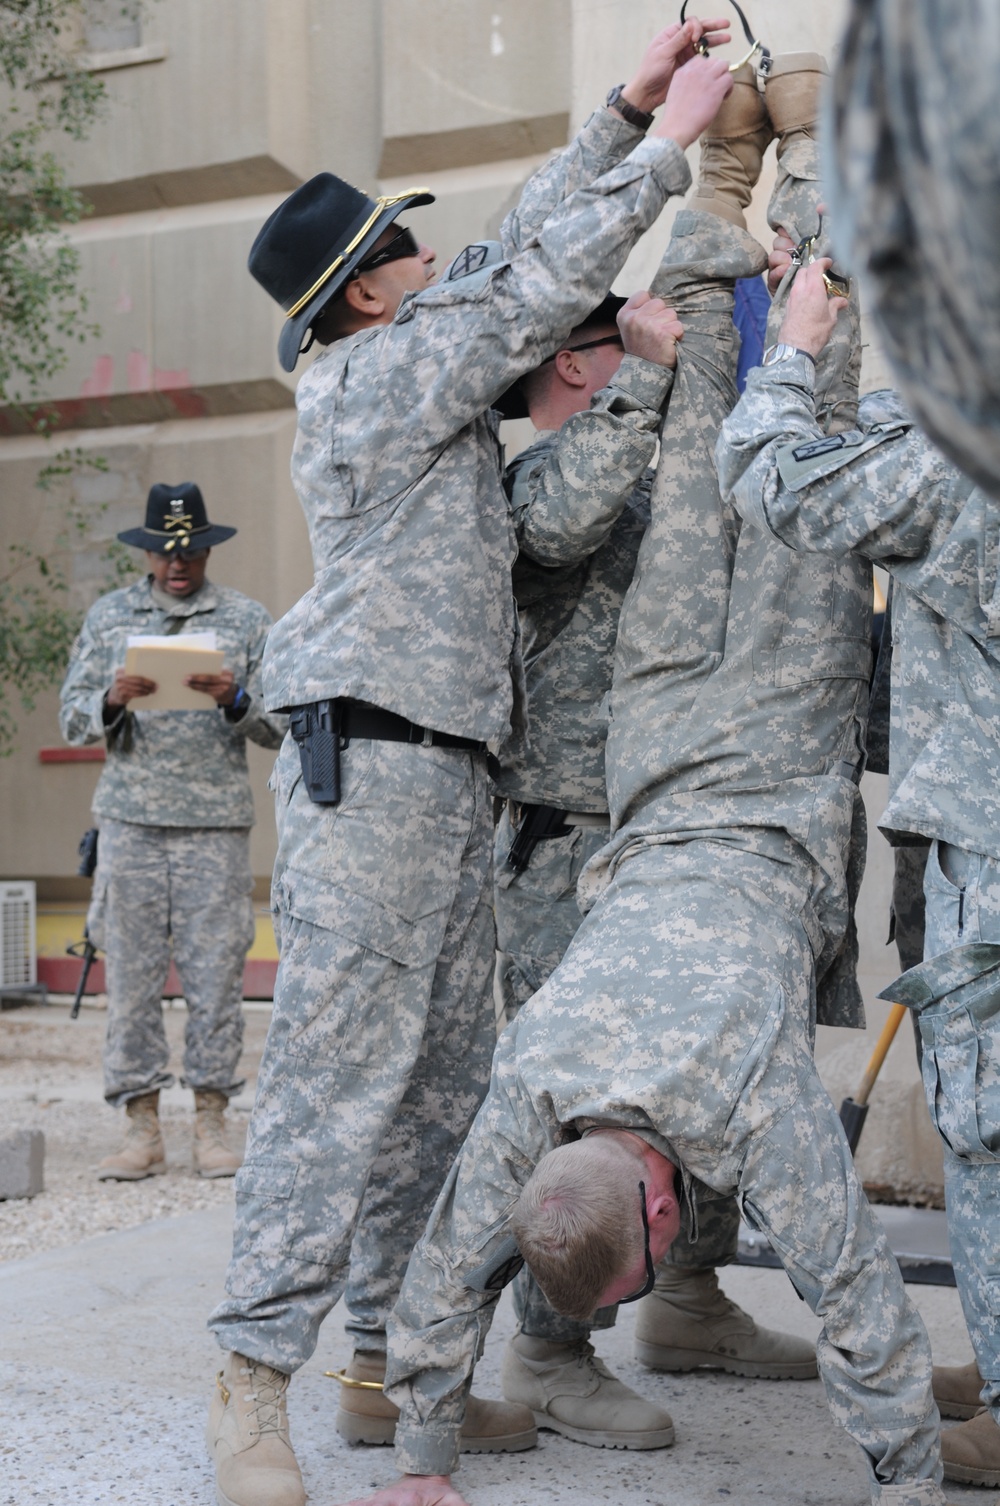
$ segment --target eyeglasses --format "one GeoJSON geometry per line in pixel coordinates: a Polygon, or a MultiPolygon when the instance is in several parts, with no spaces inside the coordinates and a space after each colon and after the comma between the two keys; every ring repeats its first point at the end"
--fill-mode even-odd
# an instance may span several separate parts
{"type": "Polygon", "coordinates": [[[361,273],[370,271],[389,262],[418,256],[420,252],[419,244],[410,230],[399,226],[395,235],[382,247],[358,263],[351,275],[356,276],[361,273]]]}
{"type": "Polygon", "coordinates": [[[173,560],[179,559],[184,561],[197,562],[204,561],[208,556],[210,551],[208,548],[182,549],[171,550],[167,557],[173,560]]]}
{"type": "Polygon", "coordinates": [[[639,1184],[641,1212],[644,1234],[644,1250],[646,1273],[646,1280],[641,1289],[630,1295],[619,1299],[618,1306],[636,1301],[646,1296],[652,1291],[655,1283],[655,1271],[650,1248],[650,1239],[648,1218],[646,1204],[646,1192],[645,1183],[640,1179],[639,1184]]]}
{"type": "Polygon", "coordinates": [[[620,333],[602,337],[572,346],[561,346],[559,350],[555,352],[539,364],[543,365],[555,359],[561,350],[568,350],[575,353],[606,345],[614,344],[619,346],[624,352],[624,346],[620,333]]]}

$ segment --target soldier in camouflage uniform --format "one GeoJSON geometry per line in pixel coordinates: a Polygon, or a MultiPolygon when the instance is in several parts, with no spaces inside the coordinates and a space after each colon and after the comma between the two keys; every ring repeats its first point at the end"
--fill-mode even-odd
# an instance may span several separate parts
{"type": "MultiPolygon", "coordinates": [[[[650,465],[673,376],[675,323],[667,323],[663,353],[641,347],[632,331],[636,315],[663,307],[661,299],[621,312],[621,335],[614,321],[625,300],[610,298],[571,334],[568,348],[520,385],[539,438],[513,461],[505,475],[520,548],[512,577],[524,642],[531,740],[523,756],[509,759],[496,783],[508,800],[496,834],[494,895],[498,942],[497,987],[508,1020],[542,986],[563,956],[582,920],[575,892],[581,870],[610,837],[604,770],[607,707],[618,618],[649,518],[650,465]],[[523,834],[544,825],[547,833],[532,849],[523,834]]],[[[681,1370],[706,1365],[744,1375],[803,1378],[816,1375],[814,1347],[802,1339],[761,1329],[719,1290],[714,1268],[736,1259],[739,1212],[734,1198],[706,1203],[695,1247],[680,1235],[661,1268],[656,1292],[639,1309],[638,1357],[656,1369],[681,1370]]],[[[634,1394],[594,1359],[589,1333],[614,1323],[615,1309],[602,1310],[591,1324],[556,1313],[526,1270],[513,1283],[519,1331],[508,1347],[502,1372],[505,1397],[531,1404],[538,1422],[581,1442],[637,1448],[669,1445],[675,1434],[666,1411],[634,1394]]],[[[723,106],[728,115],[741,107],[738,95],[723,106]]]]}
{"type": "Polygon", "coordinates": [[[995,103],[1000,60],[1000,13],[994,0],[851,0],[831,97],[826,180],[838,247],[861,277],[863,291],[900,387],[919,423],[949,456],[992,495],[1000,497],[1000,258],[997,253],[1000,144],[995,103]]]}
{"type": "MultiPolygon", "coordinates": [[[[970,1417],[980,1399],[987,1409],[944,1437],[945,1475],[971,1483],[1000,1484],[1000,1338],[993,1284],[1000,1216],[1000,1153],[997,1020],[1000,1007],[1000,802],[997,797],[999,658],[996,641],[997,554],[990,543],[1000,525],[1000,505],[953,466],[917,428],[902,402],[892,393],[875,393],[863,401],[857,429],[830,451],[814,418],[810,364],[800,355],[754,377],[719,441],[720,475],[744,517],[797,549],[874,559],[893,574],[894,671],[889,758],[890,798],[882,824],[891,841],[930,840],[924,887],[927,923],[923,958],[882,994],[912,1007],[924,1047],[922,1069],[930,1111],[944,1142],[946,1198],[955,1275],[979,1364],[935,1375],[935,1386],[953,1414],[970,1417]]],[[[801,310],[789,309],[790,342],[804,347],[816,318],[803,283],[801,310]]]]}
{"type": "MultiPolygon", "coordinates": [[[[280,845],[272,890],[282,936],[275,1004],[237,1197],[234,1255],[212,1327],[228,1355],[208,1424],[220,1492],[239,1506],[255,1506],[278,1480],[289,1504],[305,1499],[283,1412],[288,1376],[312,1354],[323,1319],[347,1287],[356,1347],[338,1424],[356,1440],[386,1441],[396,1418],[379,1396],[386,1320],[411,1248],[483,1094],[495,1037],[490,982],[495,945],[490,886],[492,823],[485,754],[520,731],[522,673],[510,579],[514,545],[490,404],[558,345],[601,296],[636,240],[690,177],[682,151],[709,121],[730,85],[724,64],[696,56],[674,74],[702,27],[696,22],[661,33],[646,54],[622,108],[668,103],[652,138],[611,108],[597,111],[568,149],[534,176],[502,230],[499,260],[470,247],[430,289],[432,254],[392,223],[420,192],[374,203],[329,174],[302,186],[261,231],[250,267],[289,312],[279,351],[290,370],[309,325],[329,347],[300,382],[293,476],[309,522],[317,584],[273,630],[264,671],[267,705],[289,708],[304,749],[287,739],[274,775],[280,845]],[[340,793],[314,786],[319,717],[333,719],[340,743],[340,793]],[[375,1407],[353,1400],[363,1384],[375,1407]]],[[[465,1448],[520,1448],[536,1439],[527,1409],[494,1404],[469,1417],[465,1448]]]]}
{"type": "MultiPolygon", "coordinates": [[[[812,1053],[815,1019],[857,1001],[848,931],[850,858],[868,691],[871,582],[866,563],[798,557],[737,517],[715,486],[712,450],[719,423],[734,399],[733,283],[761,269],[766,256],[731,214],[683,211],[652,291],[674,306],[685,328],[664,438],[678,466],[660,465],[652,489],[650,521],[620,618],[606,751],[612,838],[587,868],[581,886],[594,902],[558,968],[500,1038],[488,1095],[411,1262],[390,1326],[389,1388],[401,1407],[396,1455],[408,1478],[371,1499],[380,1506],[462,1506],[449,1481],[469,1373],[502,1287],[518,1263],[509,1228],[535,1167],[549,1152],[597,1131],[639,1140],[651,1180],[680,1168],[689,1241],[698,1246],[702,1203],[739,1190],[745,1216],[769,1238],[800,1294],[825,1318],[817,1357],[834,1414],[865,1452],[873,1500],[905,1506],[941,1506],[938,1417],[930,1391],[930,1346],[883,1233],[865,1200],[839,1120],[816,1074],[812,1053]]],[[[857,310],[852,308],[820,374],[830,432],[850,422],[857,310]]],[[[786,225],[815,208],[816,182],[800,173],[809,153],[787,137],[772,216],[786,225]]],[[[622,1186],[619,1225],[638,1228],[635,1185],[622,1186]]],[[[622,1301],[642,1277],[628,1268],[601,1295],[622,1301]]],[[[645,1194],[647,1285],[651,1285],[655,1207],[645,1194]]]]}
{"type": "Polygon", "coordinates": [[[202,1177],[232,1176],[241,1163],[224,1141],[223,1114],[227,1100],[244,1086],[236,1075],[243,1035],[242,994],[244,959],[255,935],[248,839],[254,812],[245,756],[247,738],[270,749],[281,745],[286,719],[264,712],[259,672],[270,618],[260,603],[204,579],[211,546],[231,537],[236,529],[209,524],[198,486],[159,484],[149,494],[145,527],[118,535],[124,542],[146,549],[150,574],[139,583],[103,596],[89,611],[73,649],[61,696],[60,726],[66,740],[77,747],[104,741],[108,755],[91,805],[101,830],[88,933],[106,955],[108,1022],[104,1054],[105,1098],[129,1116],[125,1144],[97,1169],[101,1179],[137,1180],[166,1170],[157,1111],[160,1090],[173,1085],[160,999],[172,953],[188,1004],[183,1083],[195,1090],[195,1166],[202,1177]],[[213,631],[227,666],[217,675],[190,678],[220,709],[173,712],[141,709],[156,684],[124,672],[128,637],[213,631]]]}

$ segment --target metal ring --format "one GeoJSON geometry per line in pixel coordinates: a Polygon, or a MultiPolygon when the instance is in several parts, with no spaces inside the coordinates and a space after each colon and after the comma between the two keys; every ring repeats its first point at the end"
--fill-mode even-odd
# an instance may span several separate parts
{"type": "Polygon", "coordinates": [[[345,1369],[339,1372],[323,1371],[325,1377],[334,1379],[347,1388],[382,1392],[384,1388],[382,1383],[358,1380],[348,1376],[345,1369]]]}

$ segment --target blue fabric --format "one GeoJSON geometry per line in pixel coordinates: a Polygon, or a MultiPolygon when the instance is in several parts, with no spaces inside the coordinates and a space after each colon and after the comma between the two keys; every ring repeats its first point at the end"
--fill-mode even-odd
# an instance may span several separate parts
{"type": "Polygon", "coordinates": [[[751,277],[736,281],[733,321],[741,336],[741,346],[737,370],[737,386],[739,393],[743,392],[749,370],[760,364],[764,348],[767,320],[771,304],[764,276],[751,277]]]}

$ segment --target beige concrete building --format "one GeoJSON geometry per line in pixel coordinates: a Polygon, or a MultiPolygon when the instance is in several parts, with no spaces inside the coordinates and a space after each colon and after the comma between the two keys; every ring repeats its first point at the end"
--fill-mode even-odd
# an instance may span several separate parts
{"type": "MultiPolygon", "coordinates": [[[[294,384],[275,359],[281,314],[245,273],[246,254],[260,224],[290,188],[328,167],[369,190],[428,184],[438,201],[412,221],[443,260],[496,226],[527,175],[632,68],[645,41],[680,8],[639,0],[151,0],[140,22],[124,22],[115,0],[93,0],[78,43],[108,91],[109,109],[86,142],[56,144],[94,213],[73,231],[100,336],[75,346],[50,395],[66,425],[59,442],[105,457],[106,471],[80,471],[72,489],[88,515],[91,544],[72,559],[74,589],[85,606],[100,588],[101,543],[140,518],[147,489],[156,480],[197,479],[214,518],[238,526],[238,537],[212,555],[211,574],[282,613],[312,582],[306,532],[288,475],[294,424],[294,384]]],[[[51,952],[61,943],[53,912],[85,894],[87,885],[71,876],[98,769],[94,762],[57,762],[56,696],[51,693],[22,722],[18,750],[0,765],[4,817],[0,877],[36,879],[51,952]]],[[[866,1133],[866,1174],[901,1187],[938,1183],[940,1154],[921,1111],[908,1025],[889,1062],[894,1096],[883,1094],[866,1133]],[[902,1114],[920,1155],[898,1158],[894,1125],[902,1114]]],[[[54,528],[34,481],[52,446],[18,432],[14,416],[0,414],[1,545],[54,528]]],[[[773,51],[832,50],[843,18],[842,0],[821,7],[790,0],[748,0],[752,20],[773,51]]],[[[895,951],[884,947],[891,859],[876,833],[863,913],[865,982],[869,999],[896,971],[895,951]]],[[[262,900],[275,847],[267,784],[270,755],[251,748],[257,812],[252,857],[262,900]]],[[[831,1031],[821,1043],[836,1098],[856,1079],[868,1048],[831,1031]]],[[[671,207],[633,255],[616,286],[626,292],[646,284],[664,245],[673,211],[671,207]]],[[[750,224],[764,239],[768,164],[750,224]]],[[[879,362],[868,360],[868,382],[882,385],[879,362]]],[[[79,930],[79,903],[61,929],[79,930]]],[[[882,781],[869,780],[869,794],[879,805],[882,781]]],[[[734,58],[746,51],[735,22],[734,58]]]]}

